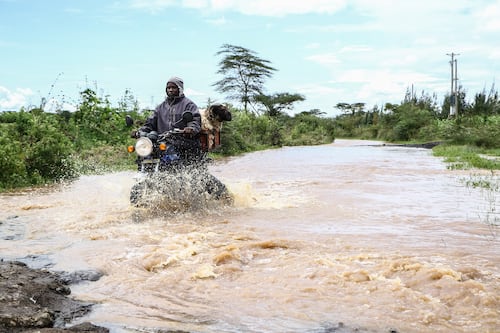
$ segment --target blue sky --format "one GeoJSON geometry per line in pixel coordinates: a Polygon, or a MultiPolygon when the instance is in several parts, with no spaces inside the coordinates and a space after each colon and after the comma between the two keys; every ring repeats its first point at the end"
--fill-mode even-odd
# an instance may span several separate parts
{"type": "Polygon", "coordinates": [[[500,78],[500,0],[235,0],[0,0],[0,110],[18,110],[21,106],[39,105],[42,97],[48,98],[48,112],[57,103],[71,110],[79,101],[79,92],[90,87],[101,96],[108,96],[114,106],[128,88],[144,107],[151,107],[163,101],[166,80],[173,75],[184,78],[186,94],[202,108],[209,99],[221,102],[233,102],[216,92],[212,85],[221,78],[216,72],[221,58],[215,55],[225,43],[249,48],[278,70],[266,83],[267,94],[285,92],[302,94],[307,98],[290,113],[319,109],[331,116],[340,113],[334,106],[338,103],[365,102],[368,108],[387,103],[400,103],[407,88],[412,87],[417,92],[436,93],[440,103],[450,88],[450,53],[457,53],[459,84],[463,86],[470,100],[476,92],[488,91],[500,78]]]}

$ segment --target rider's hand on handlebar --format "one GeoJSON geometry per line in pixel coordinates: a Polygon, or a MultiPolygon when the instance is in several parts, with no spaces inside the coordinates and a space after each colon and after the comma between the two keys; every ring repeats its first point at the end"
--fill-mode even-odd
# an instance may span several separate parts
{"type": "Polygon", "coordinates": [[[139,136],[139,131],[134,130],[134,131],[131,132],[130,137],[133,138],[137,138],[135,139],[139,138],[140,134],[139,136]]]}
{"type": "Polygon", "coordinates": [[[192,136],[194,132],[194,129],[191,127],[185,127],[183,131],[185,135],[186,134],[188,136],[192,136]]]}

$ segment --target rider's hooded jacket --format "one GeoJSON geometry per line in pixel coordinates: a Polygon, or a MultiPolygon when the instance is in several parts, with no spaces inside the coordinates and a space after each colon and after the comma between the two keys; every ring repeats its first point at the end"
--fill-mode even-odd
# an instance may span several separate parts
{"type": "Polygon", "coordinates": [[[182,114],[186,111],[190,111],[193,115],[193,120],[187,124],[187,127],[193,128],[193,135],[197,135],[200,131],[201,127],[201,116],[197,105],[191,100],[184,95],[183,80],[177,77],[173,77],[168,80],[167,84],[172,83],[176,84],[179,89],[179,93],[178,96],[171,97],[167,95],[166,99],[160,104],[156,108],[154,112],[147,120],[142,129],[147,132],[154,131],[161,133],[180,127],[175,125],[175,124],[180,122],[182,118],[182,114]]]}

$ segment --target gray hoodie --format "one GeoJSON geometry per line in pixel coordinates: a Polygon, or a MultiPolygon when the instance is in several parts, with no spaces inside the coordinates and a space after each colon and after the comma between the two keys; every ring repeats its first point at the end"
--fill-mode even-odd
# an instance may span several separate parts
{"type": "Polygon", "coordinates": [[[190,99],[184,96],[182,79],[173,76],[167,83],[175,83],[179,89],[179,95],[174,97],[168,97],[160,104],[156,108],[154,112],[147,120],[142,129],[148,132],[153,130],[162,133],[175,128],[174,124],[178,122],[182,119],[182,114],[186,111],[190,111],[193,115],[193,120],[186,125],[194,129],[193,135],[199,134],[201,127],[201,116],[197,105],[190,99]]]}

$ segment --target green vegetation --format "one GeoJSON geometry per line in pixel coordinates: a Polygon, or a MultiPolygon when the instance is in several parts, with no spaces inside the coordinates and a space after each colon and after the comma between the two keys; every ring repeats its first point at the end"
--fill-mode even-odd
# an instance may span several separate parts
{"type": "MultiPolygon", "coordinates": [[[[127,91],[128,97],[132,102],[120,104],[117,108],[111,107],[107,99],[98,97],[94,91],[87,89],[81,93],[81,100],[75,112],[62,111],[54,113],[44,112],[41,108],[0,113],[0,191],[21,187],[39,185],[62,180],[70,180],[82,174],[91,174],[135,168],[135,155],[127,153],[126,147],[134,142],[130,137],[131,128],[126,127],[125,116],[130,115],[139,122],[145,120],[152,110],[138,110],[137,104],[127,91]]],[[[232,108],[233,120],[224,124],[222,135],[222,148],[213,156],[225,156],[286,145],[317,144],[330,143],[334,140],[332,119],[323,119],[314,114],[302,113],[292,117],[281,113],[274,117],[259,115],[232,108]]]]}
{"type": "Polygon", "coordinates": [[[113,170],[129,168],[132,161],[126,152],[125,144],[130,143],[127,133],[130,130],[126,127],[124,119],[126,113],[140,118],[145,111],[139,112],[135,102],[126,101],[128,97],[131,101],[129,90],[125,92],[125,97],[118,108],[111,107],[108,100],[98,97],[93,90],[85,89],[81,94],[81,100],[75,112],[61,110],[55,113],[48,113],[43,111],[43,106],[27,111],[23,109],[17,112],[0,112],[0,158],[2,162],[0,166],[0,191],[25,186],[39,185],[61,180],[69,180],[87,173],[97,173],[113,170]]]}
{"type": "Polygon", "coordinates": [[[451,169],[465,169],[472,167],[481,169],[496,170],[500,170],[500,155],[497,150],[489,150],[475,146],[465,145],[441,145],[433,148],[434,155],[445,157],[445,162],[449,163],[451,169]]]}
{"type": "Polygon", "coordinates": [[[435,155],[445,157],[451,168],[467,168],[471,167],[494,170],[500,170],[500,100],[497,93],[492,89],[488,95],[484,92],[476,94],[473,102],[469,104],[465,102],[465,92],[460,92],[460,113],[458,117],[449,118],[445,110],[449,110],[449,96],[445,97],[443,104],[438,106],[437,98],[423,93],[419,98],[408,91],[401,105],[387,104],[383,110],[376,107],[367,111],[363,103],[348,104],[340,103],[335,106],[344,113],[335,118],[335,137],[345,137],[382,140],[392,142],[402,142],[421,143],[438,141],[443,143],[433,149],[435,155]]]}
{"type": "MultiPolygon", "coordinates": [[[[500,100],[494,88],[489,91],[476,94],[473,103],[466,103],[465,92],[460,91],[458,97],[459,115],[453,118],[447,117],[451,99],[446,95],[440,106],[435,95],[422,94],[418,97],[412,92],[407,92],[401,104],[386,104],[382,109],[377,106],[368,111],[363,103],[339,103],[334,106],[343,113],[335,118],[325,117],[325,113],[317,109],[301,112],[293,116],[288,115],[284,110],[292,110],[294,103],[306,99],[301,95],[283,92],[270,94],[264,94],[265,79],[270,78],[275,70],[268,61],[260,58],[252,51],[242,47],[224,44],[217,54],[224,56],[219,65],[218,73],[224,77],[214,84],[217,90],[244,106],[242,110],[231,106],[233,120],[224,124],[222,131],[222,147],[213,156],[229,156],[257,150],[286,146],[328,144],[336,137],[370,139],[394,142],[425,143],[438,141],[443,143],[434,148],[435,155],[446,157],[452,168],[466,168],[471,167],[495,170],[500,169],[500,100]]],[[[80,101],[74,112],[59,110],[53,114],[44,111],[44,98],[39,108],[0,113],[0,191],[21,187],[72,179],[82,174],[107,172],[113,170],[134,169],[134,157],[126,152],[126,147],[134,142],[129,136],[131,129],[126,127],[125,116],[130,115],[139,122],[144,121],[152,110],[139,110],[139,104],[130,91],[126,90],[117,107],[112,107],[107,97],[99,97],[92,89],[86,89],[80,93],[80,101]]]]}

